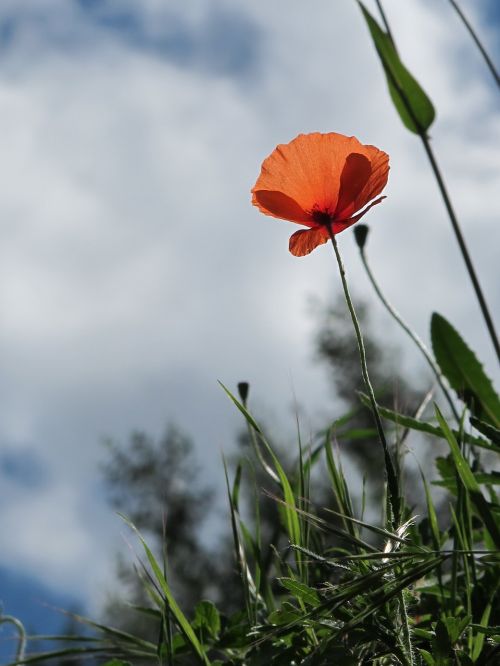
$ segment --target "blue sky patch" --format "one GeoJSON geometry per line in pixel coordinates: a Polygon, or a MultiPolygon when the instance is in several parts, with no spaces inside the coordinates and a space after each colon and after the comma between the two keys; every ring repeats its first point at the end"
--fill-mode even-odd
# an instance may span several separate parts
{"type": "Polygon", "coordinates": [[[193,22],[182,9],[166,7],[162,13],[152,16],[138,3],[116,3],[105,0],[75,0],[66,9],[62,17],[57,7],[23,6],[4,13],[0,21],[0,49],[4,51],[12,49],[19,43],[25,51],[27,47],[38,51],[47,49],[83,53],[90,50],[95,51],[96,45],[104,39],[107,44],[112,39],[129,49],[171,62],[180,67],[194,69],[210,76],[227,76],[239,78],[251,76],[256,70],[260,61],[263,33],[255,21],[242,10],[229,9],[216,2],[208,3],[201,20],[193,22]]]}
{"type": "Polygon", "coordinates": [[[195,25],[191,24],[181,12],[172,9],[158,17],[158,21],[152,27],[151,17],[147,17],[139,4],[117,4],[104,1],[100,2],[93,0],[76,0],[87,21],[121,40],[130,47],[173,62],[180,66],[191,67],[217,75],[247,75],[252,73],[258,63],[262,34],[255,22],[241,10],[228,9],[215,2],[208,4],[204,20],[195,25]]]}
{"type": "MultiPolygon", "coordinates": [[[[14,616],[22,622],[28,634],[63,634],[68,625],[68,616],[56,609],[73,610],[81,613],[84,605],[78,600],[68,595],[60,595],[42,585],[32,577],[16,574],[4,567],[0,567],[0,614],[14,616]]],[[[0,626],[0,664],[7,664],[15,653],[17,633],[13,625],[5,623],[0,626]]],[[[38,643],[28,644],[28,650],[33,651],[55,647],[38,643]]]]}
{"type": "Polygon", "coordinates": [[[31,488],[41,488],[45,486],[48,481],[47,470],[40,457],[36,452],[28,448],[18,449],[2,447],[0,454],[0,474],[14,481],[19,485],[31,488]]]}

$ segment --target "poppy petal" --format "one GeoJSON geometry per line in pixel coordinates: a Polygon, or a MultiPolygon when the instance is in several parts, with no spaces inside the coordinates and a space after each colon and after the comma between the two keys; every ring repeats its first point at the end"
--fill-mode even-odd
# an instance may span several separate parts
{"type": "Polygon", "coordinates": [[[336,221],[333,222],[333,230],[334,234],[340,233],[351,226],[357,222],[375,205],[379,203],[387,197],[383,196],[376,199],[369,204],[366,208],[356,215],[346,220],[336,221]]]}
{"type": "Polygon", "coordinates": [[[368,145],[363,147],[366,151],[364,154],[369,158],[371,165],[371,173],[365,185],[357,195],[353,197],[351,203],[342,210],[338,209],[337,214],[339,218],[350,217],[370,202],[374,197],[378,196],[387,184],[389,169],[389,156],[384,152],[372,146],[368,145]]]}
{"type": "Polygon", "coordinates": [[[348,156],[353,153],[359,153],[370,158],[368,149],[354,137],[349,137],[335,133],[313,133],[308,135],[300,134],[288,144],[280,144],[263,162],[260,175],[253,189],[253,193],[261,190],[278,191],[292,198],[304,211],[308,212],[314,209],[335,211],[339,194],[341,173],[348,156]]]}
{"type": "Polygon", "coordinates": [[[308,226],[313,224],[311,217],[290,197],[278,191],[258,190],[254,190],[253,193],[252,203],[258,207],[261,212],[274,217],[308,225],[308,226]]]}
{"type": "Polygon", "coordinates": [[[341,218],[345,216],[345,211],[349,210],[348,215],[355,211],[351,209],[356,200],[367,184],[372,173],[372,165],[368,157],[358,153],[351,153],[347,157],[341,173],[339,194],[336,209],[333,216],[341,218]]]}
{"type": "Polygon", "coordinates": [[[289,251],[295,256],[304,256],[308,254],[318,246],[327,242],[329,238],[328,232],[323,226],[310,229],[297,231],[290,237],[289,244],[289,251]]]}

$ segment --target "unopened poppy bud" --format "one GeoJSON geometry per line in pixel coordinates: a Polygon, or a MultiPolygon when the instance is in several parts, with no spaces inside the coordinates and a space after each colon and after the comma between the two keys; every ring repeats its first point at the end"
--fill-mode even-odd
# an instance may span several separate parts
{"type": "Polygon", "coordinates": [[[243,405],[246,405],[246,403],[249,391],[249,383],[247,382],[239,382],[237,386],[239,395],[243,405]]]}
{"type": "Polygon", "coordinates": [[[369,226],[362,224],[360,224],[354,227],[354,233],[355,239],[359,248],[363,251],[366,241],[369,230],[369,226]]]}

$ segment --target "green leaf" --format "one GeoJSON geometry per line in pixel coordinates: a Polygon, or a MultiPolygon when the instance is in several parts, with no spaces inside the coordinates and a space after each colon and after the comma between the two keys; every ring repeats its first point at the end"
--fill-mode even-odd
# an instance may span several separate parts
{"type": "Polygon", "coordinates": [[[456,470],[464,486],[469,493],[470,498],[497,548],[500,548],[500,530],[491,511],[490,506],[484,497],[471,469],[467,461],[462,454],[458,443],[437,406],[435,406],[436,414],[441,428],[449,444],[456,470]]]}
{"type": "Polygon", "coordinates": [[[360,1],[359,4],[363,14],[385,72],[391,97],[403,123],[409,130],[417,134],[424,134],[431,125],[435,117],[435,112],[432,102],[418,83],[401,61],[391,38],[379,25],[360,1]]]}
{"type": "Polygon", "coordinates": [[[451,643],[454,644],[457,642],[469,624],[470,624],[472,617],[469,615],[462,618],[453,617],[449,616],[443,620],[447,628],[448,633],[451,643]]]}
{"type": "Polygon", "coordinates": [[[288,602],[284,602],[279,609],[275,610],[269,615],[268,620],[271,624],[279,625],[280,626],[287,625],[294,622],[298,620],[302,617],[302,611],[292,605],[288,602]]]}
{"type": "Polygon", "coordinates": [[[317,606],[320,601],[318,593],[314,589],[303,583],[291,578],[278,578],[279,582],[297,598],[302,600],[306,603],[313,606],[317,606]]]}
{"type": "Polygon", "coordinates": [[[500,399],[494,389],[491,381],[484,372],[482,365],[477,359],[474,353],[467,345],[451,324],[443,317],[437,313],[433,313],[431,321],[431,335],[433,351],[437,362],[443,374],[457,394],[467,405],[473,415],[497,428],[500,427],[500,399]]]}
{"type": "MultiPolygon", "coordinates": [[[[485,640],[485,633],[479,633],[473,638],[472,649],[472,659],[474,662],[478,660],[480,655],[482,651],[485,640]]],[[[480,621],[480,625],[484,627],[488,627],[490,616],[491,615],[493,598],[496,592],[496,587],[494,593],[485,607],[480,621]]]]}
{"type": "MultiPolygon", "coordinates": [[[[491,486],[500,485],[500,472],[495,472],[495,471],[489,474],[487,473],[474,473],[474,477],[476,481],[479,485],[486,485],[491,486]]],[[[447,476],[442,476],[442,480],[440,481],[433,482],[433,485],[447,488],[451,490],[456,489],[456,480],[455,475],[449,475],[447,476]]]]}
{"type": "Polygon", "coordinates": [[[211,637],[216,638],[220,631],[221,625],[220,614],[216,607],[211,601],[203,600],[197,604],[195,611],[195,615],[193,624],[193,628],[201,629],[207,631],[211,637]]]}
{"type": "Polygon", "coordinates": [[[423,658],[425,662],[428,666],[435,666],[435,661],[431,654],[426,650],[420,648],[418,651],[423,658]]]}
{"type": "Polygon", "coordinates": [[[443,659],[447,658],[452,650],[452,646],[446,624],[439,619],[435,628],[435,637],[432,643],[434,656],[438,658],[438,663],[442,663],[443,659]]]}
{"type": "Polygon", "coordinates": [[[485,635],[490,636],[500,634],[500,625],[492,626],[484,626],[481,624],[472,623],[471,626],[474,630],[485,635]]]}
{"type": "Polygon", "coordinates": [[[191,625],[177,603],[173,595],[161,568],[149,547],[139,531],[131,521],[121,514],[118,514],[137,536],[143,547],[158,584],[162,591],[169,608],[175,620],[186,639],[203,663],[209,665],[209,661],[191,625]]]}
{"type": "Polygon", "coordinates": [[[493,426],[480,420],[473,416],[469,418],[471,425],[484,435],[488,437],[494,444],[500,446],[500,429],[496,428],[493,426]]]}
{"type": "MultiPolygon", "coordinates": [[[[267,451],[272,461],[275,471],[271,473],[278,481],[282,489],[284,498],[284,503],[283,512],[285,525],[291,542],[298,545],[302,544],[300,524],[297,513],[295,498],[290,482],[279,460],[272,449],[270,445],[264,437],[261,429],[255,420],[243,404],[238,401],[235,397],[223,383],[218,382],[231,400],[243,415],[249,424],[260,437],[261,442],[267,451]]],[[[301,562],[297,561],[299,571],[303,571],[303,566],[301,562]]]]}
{"type": "MultiPolygon", "coordinates": [[[[382,417],[404,428],[407,428],[441,438],[445,438],[440,428],[431,424],[397,412],[386,407],[378,405],[378,411],[382,417]]],[[[498,447],[492,446],[485,438],[471,436],[467,433],[460,433],[456,430],[452,430],[455,437],[462,437],[466,443],[489,450],[498,451],[498,447]]],[[[367,395],[360,391],[357,392],[361,400],[367,407],[371,407],[370,399],[367,395]]]]}

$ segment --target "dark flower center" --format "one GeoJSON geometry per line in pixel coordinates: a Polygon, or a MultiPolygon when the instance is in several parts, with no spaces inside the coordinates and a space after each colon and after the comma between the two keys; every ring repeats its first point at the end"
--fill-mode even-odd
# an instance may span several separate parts
{"type": "Polygon", "coordinates": [[[328,210],[321,210],[317,208],[313,208],[311,212],[312,218],[314,222],[320,225],[324,226],[328,226],[333,220],[333,214],[328,210]]]}

